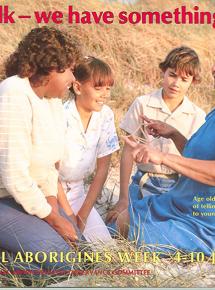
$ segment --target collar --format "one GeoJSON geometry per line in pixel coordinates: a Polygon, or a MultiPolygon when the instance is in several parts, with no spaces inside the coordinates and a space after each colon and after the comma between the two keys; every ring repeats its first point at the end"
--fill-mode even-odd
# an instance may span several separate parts
{"type": "Polygon", "coordinates": [[[162,96],[162,89],[158,89],[160,90],[157,90],[151,93],[148,101],[147,106],[155,108],[161,108],[161,110],[163,106],[162,101],[163,101],[162,96]]]}
{"type": "Polygon", "coordinates": [[[75,99],[69,99],[64,105],[66,117],[67,123],[67,127],[70,127],[74,129],[72,130],[79,128],[80,131],[83,136],[85,135],[84,129],[83,126],[80,115],[78,111],[76,106],[75,99]],[[74,125],[74,121],[75,119],[75,123],[74,125]]]}
{"type": "Polygon", "coordinates": [[[68,100],[64,105],[64,107],[67,113],[69,113],[68,116],[68,118],[70,114],[71,115],[76,119],[80,120],[80,116],[76,106],[75,99],[70,99],[72,100],[68,100]]]}
{"type": "Polygon", "coordinates": [[[164,112],[170,114],[172,114],[175,112],[179,111],[183,113],[190,114],[196,113],[193,106],[193,103],[189,100],[187,96],[184,96],[183,102],[181,104],[173,113],[171,113],[169,109],[164,101],[162,97],[162,88],[158,90],[157,90],[151,94],[150,95],[149,100],[147,106],[160,109],[164,112]]]}
{"type": "Polygon", "coordinates": [[[67,120],[67,124],[70,124],[73,128],[74,126],[74,119],[76,120],[79,125],[78,126],[84,135],[90,133],[88,132],[93,131],[97,130],[97,125],[99,124],[99,120],[100,112],[93,112],[88,125],[87,131],[85,132],[81,119],[80,115],[77,108],[75,101],[75,99],[71,99],[65,103],[64,106],[66,113],[67,120]]]}

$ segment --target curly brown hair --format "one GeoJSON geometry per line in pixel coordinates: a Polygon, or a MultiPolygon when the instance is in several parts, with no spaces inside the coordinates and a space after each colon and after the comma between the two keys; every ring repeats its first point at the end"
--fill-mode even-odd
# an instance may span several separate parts
{"type": "Polygon", "coordinates": [[[24,38],[19,44],[16,50],[7,60],[5,66],[5,71],[6,77],[18,74],[22,78],[27,77],[34,83],[40,81],[52,71],[55,70],[58,72],[64,72],[65,69],[78,62],[82,57],[82,50],[80,45],[76,38],[67,33],[51,27],[44,26],[44,27],[32,29],[24,38]]]}

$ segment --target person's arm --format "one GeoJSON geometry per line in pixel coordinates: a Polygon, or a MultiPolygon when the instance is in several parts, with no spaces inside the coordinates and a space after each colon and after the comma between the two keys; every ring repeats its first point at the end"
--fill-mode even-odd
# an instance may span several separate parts
{"type": "Polygon", "coordinates": [[[38,186],[36,181],[31,177],[29,169],[31,164],[32,136],[32,109],[29,101],[27,97],[19,96],[12,96],[4,95],[0,97],[0,114],[1,118],[0,135],[0,143],[4,145],[0,147],[0,174],[3,185],[9,193],[24,209],[29,215],[36,215],[38,218],[43,219],[47,222],[63,237],[73,241],[75,236],[73,227],[67,220],[59,215],[54,205],[56,197],[53,196],[58,193],[53,192],[52,202],[49,202],[46,198],[42,190],[38,186]],[[54,211],[52,208],[53,205],[54,211]]]}
{"type": "Polygon", "coordinates": [[[164,153],[160,151],[150,148],[150,146],[135,143],[130,140],[126,137],[124,137],[125,142],[132,148],[133,148],[132,153],[134,160],[139,163],[141,162],[144,163],[152,162],[152,163],[160,165],[162,164],[167,166],[179,173],[192,179],[202,183],[210,185],[215,186],[215,161],[200,160],[196,159],[186,158],[182,156],[178,156],[173,154],[164,153]]]}
{"type": "Polygon", "coordinates": [[[59,180],[58,185],[58,196],[60,195],[61,196],[60,201],[54,196],[47,196],[46,199],[49,204],[52,208],[50,215],[49,215],[42,220],[46,221],[51,226],[67,241],[67,240],[73,242],[79,239],[78,238],[78,237],[75,229],[73,225],[65,218],[60,215],[59,210],[59,205],[62,206],[61,203],[63,203],[65,213],[69,216],[76,222],[75,217],[70,207],[65,194],[62,186],[59,180]]]}
{"type": "Polygon", "coordinates": [[[39,218],[43,218],[51,213],[51,207],[48,203],[42,191],[34,180],[30,175],[29,169],[31,164],[31,159],[32,141],[31,137],[32,131],[32,109],[29,101],[27,97],[10,96],[4,95],[0,97],[0,114],[1,118],[0,135],[0,142],[2,145],[0,148],[0,173],[3,185],[12,197],[15,199],[17,203],[21,204],[25,211],[29,214],[38,216],[39,218]]]}
{"type": "Polygon", "coordinates": [[[174,143],[179,152],[182,153],[184,149],[185,145],[187,142],[187,140],[185,136],[181,134],[178,130],[175,129],[170,137],[174,143]]]}
{"type": "Polygon", "coordinates": [[[59,179],[58,181],[58,193],[57,197],[59,204],[67,215],[73,219],[75,223],[76,222],[77,224],[77,221],[73,211],[70,205],[66,196],[66,194],[60,181],[59,179]]]}
{"type": "MultiPolygon", "coordinates": [[[[60,215],[58,211],[57,212],[53,206],[51,213],[47,216],[42,219],[49,224],[55,231],[67,241],[73,242],[79,239],[76,232],[71,222],[70,223],[67,219],[60,215]]],[[[50,204],[53,205],[53,199],[50,204]]],[[[54,199],[56,199],[56,203],[57,201],[57,200],[55,196],[54,199]]],[[[49,199],[48,197],[48,201],[49,203],[49,199]]]]}
{"type": "Polygon", "coordinates": [[[177,172],[199,182],[213,186],[215,186],[215,161],[200,160],[196,159],[186,158],[184,157],[171,154],[164,154],[162,161],[162,165],[163,164],[171,168],[177,172]]]}
{"type": "Polygon", "coordinates": [[[111,223],[115,221],[121,212],[128,208],[128,191],[129,183],[133,165],[133,158],[131,148],[126,143],[123,148],[120,163],[120,193],[118,202],[115,205],[108,213],[106,219],[106,223],[111,223]]]}
{"type": "Polygon", "coordinates": [[[58,201],[56,197],[54,196],[47,196],[46,199],[49,204],[52,208],[52,211],[56,212],[57,214],[59,210],[59,208],[58,201]]]}
{"type": "Polygon", "coordinates": [[[180,153],[182,153],[182,152],[187,141],[187,139],[175,128],[170,125],[165,123],[161,121],[150,119],[144,115],[141,115],[140,118],[147,123],[146,127],[148,134],[149,134],[156,138],[157,137],[163,137],[168,139],[172,139],[172,140],[180,153]]]}
{"type": "Polygon", "coordinates": [[[77,221],[79,229],[82,231],[84,230],[86,223],[86,221],[96,201],[98,195],[101,193],[102,189],[107,177],[111,158],[111,154],[108,155],[100,158],[97,158],[97,164],[96,173],[90,186],[86,198],[77,215],[77,221]]]}

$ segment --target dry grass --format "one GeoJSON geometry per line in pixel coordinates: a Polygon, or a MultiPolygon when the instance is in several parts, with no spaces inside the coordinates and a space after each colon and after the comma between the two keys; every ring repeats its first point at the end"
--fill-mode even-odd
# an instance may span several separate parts
{"type": "MultiPolygon", "coordinates": [[[[148,92],[160,86],[162,80],[161,73],[158,67],[159,62],[164,59],[168,51],[174,47],[182,45],[186,45],[195,49],[200,57],[202,65],[202,80],[201,84],[191,87],[189,93],[191,99],[208,113],[214,105],[213,86],[213,79],[211,75],[211,69],[212,65],[215,60],[214,56],[215,44],[214,40],[215,30],[211,25],[166,25],[148,24],[144,25],[140,24],[136,25],[127,24],[123,25],[118,24],[117,14],[121,11],[159,11],[172,10],[185,3],[181,0],[173,1],[169,0],[165,1],[154,1],[156,0],[144,1],[141,0],[134,5],[124,5],[113,0],[110,5],[107,1],[96,0],[88,1],[75,1],[75,2],[59,0],[40,1],[36,2],[31,0],[21,0],[15,1],[11,1],[10,9],[14,9],[17,15],[22,14],[29,14],[33,16],[33,11],[50,11],[59,10],[64,12],[64,22],[56,27],[67,30],[79,38],[85,49],[86,55],[93,55],[103,59],[109,63],[114,70],[115,78],[115,83],[112,93],[112,98],[109,104],[112,108],[115,114],[117,132],[120,136],[119,123],[128,107],[137,96],[148,92]],[[109,10],[115,13],[115,21],[112,25],[96,24],[87,25],[73,24],[68,24],[66,18],[69,5],[73,5],[73,10],[80,11],[104,11],[109,10]]],[[[9,24],[0,25],[0,37],[1,43],[0,62],[2,65],[4,61],[15,48],[20,39],[32,28],[38,25],[32,16],[32,20],[23,20],[17,19],[16,24],[9,24]]],[[[209,0],[199,4],[200,10],[206,10],[213,11],[213,0],[209,0]]],[[[119,154],[114,154],[113,164],[117,164],[119,158],[119,154]]],[[[192,8],[195,1],[190,1],[187,5],[187,9],[192,8]]],[[[8,1],[4,0],[0,3],[8,6],[8,1]]]]}
{"type": "MultiPolygon", "coordinates": [[[[42,274],[36,277],[32,274],[27,275],[24,280],[22,275],[10,274],[6,276],[1,274],[1,270],[4,270],[3,265],[0,265],[0,287],[7,287],[11,286],[20,287],[30,286],[35,287],[86,287],[117,287],[196,287],[214,287],[215,267],[211,259],[205,257],[204,262],[190,262],[191,258],[188,254],[181,252],[180,257],[172,252],[178,250],[171,247],[165,246],[166,250],[168,247],[170,254],[165,258],[155,259],[151,256],[145,261],[135,261],[134,257],[137,252],[142,253],[150,251],[149,245],[143,245],[141,249],[136,249],[136,242],[130,242],[120,236],[115,245],[100,244],[99,248],[93,250],[96,252],[108,252],[111,256],[111,262],[102,261],[98,262],[94,261],[89,263],[80,263],[76,264],[76,269],[85,270],[90,270],[91,272],[77,276],[72,273],[65,275],[47,275],[42,274]],[[137,270],[150,270],[149,275],[129,274],[128,273],[137,270]],[[131,259],[120,260],[119,255],[119,251],[122,255],[126,252],[131,259]],[[114,274],[110,271],[117,271],[118,269],[121,274],[114,274]],[[108,270],[109,273],[103,273],[104,270],[108,270]],[[123,270],[127,271],[122,275],[123,270]],[[102,272],[98,273],[99,269],[102,272]]],[[[119,173],[113,168],[106,184],[106,191],[104,197],[96,206],[100,214],[105,218],[107,211],[114,201],[113,196],[115,192],[116,181],[119,173]]],[[[82,245],[86,252],[90,254],[90,248],[82,245]]],[[[161,245],[158,249],[153,251],[162,251],[161,245]]]]}
{"type": "MultiPolygon", "coordinates": [[[[41,1],[35,2],[31,0],[20,0],[15,2],[11,1],[12,5],[8,6],[15,10],[16,14],[28,14],[33,15],[33,11],[40,10],[58,10],[63,11],[65,16],[64,23],[57,27],[66,29],[79,38],[85,48],[86,54],[92,54],[105,60],[111,65],[115,73],[116,84],[113,90],[112,99],[112,106],[116,113],[116,118],[118,122],[124,112],[136,96],[159,86],[161,81],[161,76],[158,67],[159,62],[164,58],[167,52],[175,46],[186,45],[193,47],[200,56],[202,64],[202,83],[190,89],[190,98],[208,112],[214,104],[212,93],[213,84],[213,80],[211,76],[211,67],[214,61],[214,55],[215,43],[213,38],[215,31],[211,25],[152,25],[146,24],[130,25],[132,24],[119,25],[117,19],[118,12],[123,10],[132,11],[140,11],[157,10],[161,11],[173,9],[183,4],[182,0],[174,1],[157,1],[139,1],[135,6],[127,6],[114,2],[109,5],[97,0],[91,1],[76,1],[74,4],[69,1],[57,0],[41,1]],[[109,10],[114,12],[115,17],[115,21],[112,25],[94,24],[89,25],[71,24],[67,24],[66,18],[68,5],[73,5],[73,9],[80,12],[85,10],[94,11],[102,11],[109,10]]],[[[13,51],[21,37],[29,31],[29,29],[38,25],[34,20],[17,20],[16,24],[5,24],[0,26],[1,46],[0,60],[1,62],[13,51]]],[[[199,4],[200,9],[213,11],[213,0],[199,4]]],[[[192,1],[191,4],[187,3],[187,9],[193,6],[192,1]]],[[[1,5],[8,4],[8,1],[1,1],[1,5]]]]}
{"type": "MultiPolygon", "coordinates": [[[[52,287],[86,287],[86,285],[89,287],[160,287],[158,288],[167,287],[212,287],[215,285],[214,281],[215,273],[215,266],[209,262],[199,263],[196,262],[188,263],[189,257],[181,252],[182,262],[178,262],[175,255],[171,254],[166,258],[160,257],[160,260],[154,260],[152,255],[145,261],[135,261],[134,258],[136,250],[135,245],[124,239],[118,241],[116,246],[108,247],[103,244],[102,251],[111,254],[111,263],[107,263],[105,260],[100,262],[90,262],[86,265],[80,264],[78,266],[82,273],[78,276],[72,272],[66,275],[55,275],[42,274],[38,276],[31,274],[23,276],[23,275],[10,274],[6,276],[4,275],[0,275],[0,281],[2,281],[2,287],[10,287],[8,286],[23,287],[27,286],[36,287],[46,287],[49,285],[52,287]],[[125,252],[131,260],[125,259],[122,261],[119,257],[119,252],[122,258],[125,252]],[[145,274],[140,274],[140,270],[145,270],[145,274]]],[[[138,251],[144,255],[144,253],[149,252],[149,247],[144,247],[138,251]]],[[[0,266],[0,272],[2,269],[1,264],[0,266]]],[[[90,251],[86,251],[89,255],[90,251]]]]}

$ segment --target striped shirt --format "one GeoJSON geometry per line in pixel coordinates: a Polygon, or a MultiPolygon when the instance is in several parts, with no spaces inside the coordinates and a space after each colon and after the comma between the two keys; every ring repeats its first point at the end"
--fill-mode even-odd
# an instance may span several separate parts
{"type": "Polygon", "coordinates": [[[55,163],[61,159],[63,153],[64,145],[65,122],[63,108],[61,100],[56,98],[51,99],[39,98],[33,91],[27,78],[21,78],[17,76],[12,76],[1,82],[0,87],[0,198],[8,196],[14,198],[24,209],[28,213],[43,218],[50,214],[51,210],[51,206],[46,201],[46,196],[57,196],[57,185],[58,173],[55,167],[55,163]]]}

